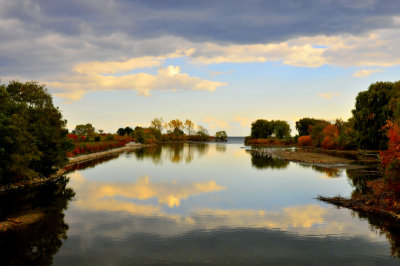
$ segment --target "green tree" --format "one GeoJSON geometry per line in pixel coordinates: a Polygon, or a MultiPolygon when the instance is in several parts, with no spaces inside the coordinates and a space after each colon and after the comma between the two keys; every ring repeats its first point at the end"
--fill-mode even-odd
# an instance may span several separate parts
{"type": "Polygon", "coordinates": [[[278,120],[274,120],[270,121],[263,119],[259,119],[252,123],[251,128],[251,136],[253,139],[264,138],[268,138],[274,135],[277,138],[281,139],[285,139],[290,138],[290,132],[291,130],[289,125],[286,121],[278,120]]]}
{"type": "Polygon", "coordinates": [[[116,133],[121,136],[124,136],[125,134],[125,129],[123,128],[119,128],[116,133]]]}
{"type": "Polygon", "coordinates": [[[387,122],[389,120],[393,120],[399,117],[400,113],[400,81],[396,82],[379,82],[371,84],[367,90],[359,93],[356,98],[355,109],[352,110],[353,116],[353,128],[355,131],[357,144],[360,148],[369,149],[386,149],[388,140],[382,128],[387,122]]]}
{"type": "Polygon", "coordinates": [[[124,130],[126,135],[130,136],[133,132],[134,130],[130,127],[125,127],[124,130]]]}
{"type": "Polygon", "coordinates": [[[302,118],[295,123],[295,126],[299,134],[299,136],[303,136],[310,135],[312,127],[317,124],[322,122],[326,122],[326,121],[318,119],[310,118],[302,118]]]}
{"type": "Polygon", "coordinates": [[[76,125],[75,130],[74,130],[76,135],[80,136],[84,136],[86,138],[93,138],[95,134],[95,128],[91,125],[93,124],[88,123],[86,124],[84,124],[76,125]]]}
{"type": "Polygon", "coordinates": [[[29,82],[23,83],[16,81],[12,81],[6,86],[4,85],[0,86],[0,169],[0,182],[4,183],[16,181],[22,179],[28,179],[38,175],[47,176],[54,173],[58,168],[63,166],[67,160],[66,156],[66,152],[71,149],[72,144],[67,140],[66,136],[68,132],[66,128],[66,120],[63,120],[61,113],[58,108],[54,107],[51,96],[48,92],[44,85],[40,85],[36,82],[29,82]]]}
{"type": "Polygon", "coordinates": [[[278,120],[273,120],[270,122],[273,130],[273,134],[275,134],[275,137],[281,139],[288,139],[291,137],[290,134],[291,130],[289,125],[286,121],[278,120]]]}
{"type": "Polygon", "coordinates": [[[220,131],[216,132],[216,141],[227,141],[227,135],[225,131],[220,131]]]}
{"type": "Polygon", "coordinates": [[[272,136],[273,130],[272,126],[269,122],[268,120],[260,119],[257,120],[251,124],[251,136],[253,139],[264,138],[268,138],[272,136]]]}

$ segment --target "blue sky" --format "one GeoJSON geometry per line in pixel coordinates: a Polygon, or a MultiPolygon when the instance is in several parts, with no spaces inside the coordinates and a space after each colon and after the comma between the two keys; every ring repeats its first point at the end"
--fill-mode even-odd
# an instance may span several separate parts
{"type": "Polygon", "coordinates": [[[399,76],[400,52],[398,45],[400,38],[400,2],[385,0],[303,0],[238,1],[234,0],[204,1],[178,0],[171,1],[131,0],[73,0],[69,1],[31,0],[0,1],[0,77],[3,83],[15,79],[36,80],[47,85],[72,130],[78,124],[91,122],[97,129],[113,132],[121,126],[147,126],[154,117],[162,117],[166,121],[177,118],[182,120],[191,119],[195,124],[205,126],[213,134],[219,130],[226,130],[230,136],[249,135],[251,122],[259,118],[287,120],[293,126],[295,121],[303,117],[325,118],[329,120],[349,118],[358,92],[367,89],[369,84],[376,81],[397,81],[399,76]]]}

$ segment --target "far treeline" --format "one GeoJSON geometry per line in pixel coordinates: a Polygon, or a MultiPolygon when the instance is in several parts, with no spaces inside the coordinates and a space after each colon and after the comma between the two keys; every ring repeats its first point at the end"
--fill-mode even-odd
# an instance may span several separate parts
{"type": "Polygon", "coordinates": [[[324,149],[351,150],[357,149],[380,150],[384,150],[388,148],[389,133],[391,128],[400,123],[400,81],[396,82],[379,82],[371,84],[367,91],[360,92],[356,98],[355,109],[352,110],[352,116],[347,122],[337,118],[334,122],[322,119],[310,118],[306,117],[299,120],[294,124],[299,134],[291,138],[289,125],[286,121],[276,120],[271,121],[260,119],[252,123],[251,130],[251,136],[246,138],[246,144],[288,145],[297,144],[301,146],[307,146],[320,147],[324,149]]]}
{"type": "Polygon", "coordinates": [[[57,170],[65,166],[68,161],[68,157],[102,151],[123,146],[128,142],[135,141],[142,143],[153,143],[165,141],[183,141],[187,140],[200,141],[214,139],[218,141],[226,141],[227,137],[225,131],[217,132],[216,137],[210,137],[207,130],[201,126],[197,126],[189,120],[183,122],[177,119],[164,124],[161,118],[153,120],[148,128],[137,127],[133,129],[128,127],[118,129],[118,134],[106,133],[100,129],[96,131],[93,125],[89,123],[76,126],[70,134],[66,127],[67,121],[63,118],[59,109],[54,106],[52,96],[44,86],[33,81],[23,83],[18,81],[12,81],[7,84],[0,84],[0,185],[22,182],[22,183],[38,177],[47,177],[57,172],[57,170]],[[161,134],[165,127],[167,133],[161,134]]]}
{"type": "Polygon", "coordinates": [[[210,136],[207,129],[200,125],[195,125],[191,120],[187,119],[184,122],[178,119],[174,119],[168,122],[164,122],[163,118],[154,118],[150,123],[150,127],[144,127],[136,126],[133,130],[131,127],[119,128],[116,133],[121,136],[128,136],[133,138],[136,142],[141,143],[149,144],[162,142],[179,141],[207,141],[215,139],[217,141],[227,141],[227,135],[225,131],[217,131],[215,138],[210,136]]]}

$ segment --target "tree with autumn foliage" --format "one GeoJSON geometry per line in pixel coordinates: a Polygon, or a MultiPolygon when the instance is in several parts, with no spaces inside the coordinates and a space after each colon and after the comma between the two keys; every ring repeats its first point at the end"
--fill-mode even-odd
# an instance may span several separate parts
{"type": "Polygon", "coordinates": [[[386,133],[389,140],[388,143],[388,148],[384,151],[380,151],[381,164],[384,169],[385,176],[385,180],[389,183],[395,183],[400,184],[400,122],[399,120],[395,122],[389,122],[385,125],[384,130],[386,130],[386,133]]]}

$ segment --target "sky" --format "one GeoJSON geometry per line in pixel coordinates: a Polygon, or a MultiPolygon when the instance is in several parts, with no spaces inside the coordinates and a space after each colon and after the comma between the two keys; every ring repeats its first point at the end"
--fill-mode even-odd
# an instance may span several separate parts
{"type": "Polygon", "coordinates": [[[223,129],[231,136],[245,136],[250,134],[250,123],[260,118],[289,121],[295,135],[294,122],[306,116],[333,120],[337,118],[349,119],[357,95],[375,81],[396,81],[400,79],[400,1],[394,0],[198,0],[35,0],[0,0],[0,77],[2,84],[14,80],[26,81],[33,80],[45,85],[53,96],[54,102],[61,110],[70,130],[78,124],[91,123],[97,129],[113,133],[120,127],[148,126],[153,118],[161,117],[166,121],[174,119],[188,119],[207,128],[211,134],[223,129]]]}

